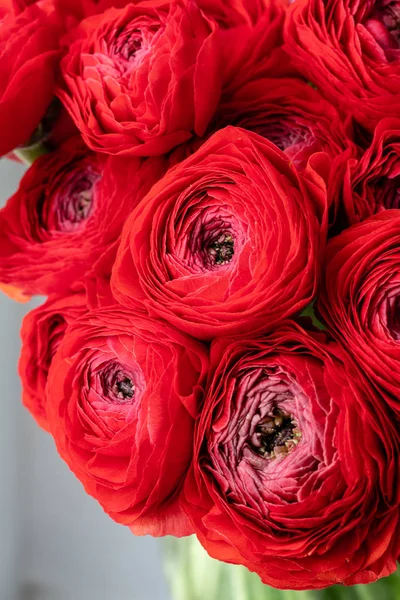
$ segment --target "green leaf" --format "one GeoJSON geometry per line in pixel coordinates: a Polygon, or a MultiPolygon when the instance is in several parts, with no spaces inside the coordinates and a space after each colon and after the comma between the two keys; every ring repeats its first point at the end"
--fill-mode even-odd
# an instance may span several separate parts
{"type": "Polygon", "coordinates": [[[19,158],[24,164],[29,165],[33,164],[39,157],[49,153],[49,151],[43,143],[39,143],[32,146],[26,147],[22,147],[16,148],[12,153],[19,158]]]}
{"type": "Polygon", "coordinates": [[[313,325],[317,328],[321,330],[325,330],[327,329],[325,325],[318,319],[315,313],[314,305],[315,303],[315,299],[300,313],[300,317],[309,317],[312,319],[313,325]]]}

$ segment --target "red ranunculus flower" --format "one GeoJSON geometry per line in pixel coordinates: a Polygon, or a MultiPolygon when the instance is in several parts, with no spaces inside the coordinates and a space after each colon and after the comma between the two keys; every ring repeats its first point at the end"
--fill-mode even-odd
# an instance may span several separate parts
{"type": "Polygon", "coordinates": [[[213,557],[232,563],[243,564],[260,575],[262,581],[279,589],[316,589],[339,583],[347,584],[368,583],[395,571],[400,548],[399,503],[399,433],[388,411],[346,352],[335,343],[327,341],[323,333],[309,334],[293,323],[286,322],[268,338],[245,340],[216,340],[211,351],[211,372],[203,410],[196,430],[193,466],[186,480],[182,501],[202,544],[213,557]]]}
{"type": "Polygon", "coordinates": [[[56,75],[60,57],[59,42],[64,27],[56,11],[52,0],[41,0],[19,13],[11,8],[7,11],[0,9],[0,156],[7,154],[18,146],[28,143],[46,112],[54,96],[56,75]]]}
{"type": "Polygon", "coordinates": [[[187,520],[179,505],[179,497],[192,454],[194,422],[198,414],[203,392],[203,382],[208,366],[207,352],[202,345],[169,326],[117,308],[90,312],[70,326],[53,360],[49,375],[47,408],[49,424],[60,454],[83,484],[87,492],[96,498],[108,514],[119,523],[130,526],[135,534],[172,535],[182,536],[192,532],[187,520]]]}
{"type": "MultiPolygon", "coordinates": [[[[193,155],[167,173],[135,209],[125,225],[111,280],[114,295],[124,306],[140,308],[162,317],[184,331],[201,339],[211,339],[219,335],[269,329],[286,316],[297,313],[309,303],[316,291],[319,268],[319,258],[325,235],[321,222],[324,218],[326,197],[323,181],[310,168],[305,176],[299,175],[286,156],[272,143],[255,134],[239,128],[229,127],[218,132],[193,155]]],[[[116,193],[120,198],[124,191],[119,188],[116,193]]]]}
{"type": "Polygon", "coordinates": [[[352,132],[350,127],[345,128],[345,118],[315,90],[303,80],[287,77],[276,79],[270,77],[251,80],[234,93],[223,97],[217,111],[215,124],[218,128],[228,125],[235,125],[255,132],[271,141],[281,149],[297,168],[304,168],[310,156],[314,153],[324,151],[334,158],[351,145],[352,132]]]}
{"type": "Polygon", "coordinates": [[[250,1],[248,10],[245,4],[188,0],[146,0],[133,3],[119,2],[118,6],[84,19],[65,39],[66,55],[62,62],[63,84],[59,94],[91,149],[101,152],[145,156],[160,155],[195,135],[203,135],[214,113],[223,87],[232,81],[239,68],[260,61],[276,40],[275,32],[283,14],[278,1],[267,4],[250,1]]]}
{"type": "Polygon", "coordinates": [[[400,417],[400,322],[399,318],[400,296],[400,210],[390,209],[370,217],[361,223],[352,226],[330,241],[327,248],[324,278],[319,305],[320,312],[337,337],[341,339],[365,372],[381,390],[396,412],[400,417]]]}
{"type": "Polygon", "coordinates": [[[320,92],[349,114],[353,114],[361,124],[371,131],[379,120],[386,116],[398,116],[400,108],[400,37],[397,23],[400,17],[400,0],[296,0],[289,9],[285,31],[285,48],[294,63],[317,87],[320,92]]]}
{"type": "Polygon", "coordinates": [[[392,208],[400,208],[400,119],[384,119],[377,125],[371,145],[361,156],[350,158],[347,164],[347,168],[343,178],[336,180],[340,185],[340,191],[336,192],[337,200],[341,205],[346,217],[347,223],[356,223],[375,213],[392,208]]]}
{"type": "Polygon", "coordinates": [[[90,269],[93,262],[119,237],[123,224],[135,205],[167,169],[167,162],[162,158],[149,160],[109,158],[105,163],[104,156],[89,152],[80,140],[72,139],[56,152],[42,157],[33,164],[22,180],[19,189],[0,212],[0,282],[15,286],[28,294],[45,293],[60,293],[90,269]],[[117,179],[124,190],[123,198],[113,195],[117,179]]]}
{"type": "Polygon", "coordinates": [[[85,295],[81,293],[71,293],[66,296],[54,296],[50,298],[42,305],[28,313],[24,319],[21,331],[22,345],[21,355],[19,363],[19,373],[22,381],[23,403],[42,428],[48,429],[46,402],[46,388],[49,369],[54,355],[65,333],[67,326],[86,311],[85,295]]]}

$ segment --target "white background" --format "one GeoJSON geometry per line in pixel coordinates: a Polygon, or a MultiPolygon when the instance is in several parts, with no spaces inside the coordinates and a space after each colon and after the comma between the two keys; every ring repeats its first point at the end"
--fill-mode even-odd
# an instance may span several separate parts
{"type": "MultiPolygon", "coordinates": [[[[169,596],[162,571],[160,542],[148,537],[136,538],[126,529],[110,520],[95,501],[86,495],[81,485],[58,456],[51,437],[38,428],[20,403],[20,385],[17,374],[17,364],[20,346],[19,331],[23,315],[36,304],[21,305],[0,294],[0,571],[0,600],[168,600],[169,596]]],[[[24,168],[7,160],[0,160],[0,206],[15,191],[24,168]]]]}

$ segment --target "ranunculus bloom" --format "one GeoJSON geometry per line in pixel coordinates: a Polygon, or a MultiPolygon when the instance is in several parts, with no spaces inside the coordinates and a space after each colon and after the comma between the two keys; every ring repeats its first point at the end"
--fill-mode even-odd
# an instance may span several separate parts
{"type": "Polygon", "coordinates": [[[54,95],[56,74],[60,56],[59,41],[63,31],[63,26],[56,11],[52,0],[40,0],[19,14],[15,14],[14,10],[0,11],[0,156],[7,154],[15,148],[28,142],[47,110],[54,95]]]}
{"type": "Polygon", "coordinates": [[[399,391],[400,387],[400,322],[399,318],[400,296],[400,210],[390,209],[367,218],[361,223],[352,226],[330,241],[327,248],[324,278],[319,305],[320,312],[337,337],[341,339],[363,369],[385,395],[395,411],[400,415],[399,391]]]}
{"type": "Polygon", "coordinates": [[[228,562],[242,564],[259,574],[263,582],[278,588],[301,589],[316,589],[339,583],[350,585],[370,582],[395,571],[400,548],[399,503],[399,446],[398,431],[391,415],[352,360],[340,346],[326,340],[322,333],[310,334],[294,324],[286,322],[269,337],[256,340],[217,340],[211,351],[211,372],[204,405],[196,431],[193,465],[185,484],[182,502],[201,542],[211,556],[228,562]]]}
{"type": "Polygon", "coordinates": [[[236,125],[255,132],[271,141],[281,149],[297,168],[304,168],[310,156],[314,153],[324,151],[334,158],[342,153],[351,143],[351,131],[347,132],[344,123],[345,117],[339,114],[336,109],[323,98],[320,93],[302,80],[288,77],[276,79],[270,77],[254,79],[245,84],[235,93],[222,98],[215,119],[215,124],[218,128],[228,125],[236,125]]]}
{"type": "Polygon", "coordinates": [[[393,208],[400,208],[400,119],[384,119],[376,127],[372,143],[362,156],[350,158],[347,164],[347,168],[343,178],[337,180],[341,188],[336,193],[336,201],[341,204],[348,224],[356,223],[380,211],[393,208]]]}
{"type": "Polygon", "coordinates": [[[113,293],[120,302],[128,307],[146,308],[150,314],[156,314],[195,337],[209,339],[224,334],[242,333],[270,328],[287,315],[295,314],[307,305],[313,297],[317,286],[320,254],[325,233],[320,221],[324,214],[326,201],[324,182],[310,168],[305,176],[299,175],[286,156],[272,143],[255,134],[239,128],[228,127],[214,134],[196,153],[168,172],[135,209],[125,224],[111,280],[113,293]]]}
{"type": "Polygon", "coordinates": [[[208,358],[205,347],[171,327],[117,308],[106,309],[87,314],[70,326],[53,360],[49,374],[47,410],[50,429],[62,457],[83,484],[87,492],[96,498],[108,514],[118,522],[131,527],[135,534],[168,535],[186,535],[192,531],[179,505],[179,497],[192,454],[194,422],[198,414],[203,393],[203,381],[208,369],[208,358]]]}
{"type": "Polygon", "coordinates": [[[398,21],[400,17],[400,0],[367,0],[363,1],[343,0],[296,0],[289,9],[285,32],[285,47],[294,63],[307,78],[316,85],[319,91],[349,114],[353,114],[361,124],[371,131],[379,120],[386,116],[398,116],[400,109],[400,54],[398,21]]]}
{"type": "Polygon", "coordinates": [[[147,0],[110,8],[104,12],[84,19],[65,39],[67,53],[62,62],[63,85],[59,91],[60,98],[68,109],[87,143],[93,150],[114,154],[125,154],[145,156],[160,155],[195,135],[202,136],[214,112],[224,85],[230,83],[239,66],[246,67],[267,54],[269,48],[275,41],[274,32],[282,14],[277,1],[267,5],[251,2],[249,12],[241,5],[235,7],[218,0],[214,2],[187,0],[147,0]],[[258,15],[259,23],[252,22],[258,15]],[[271,38],[267,46],[262,43],[271,38]]]}
{"type": "Polygon", "coordinates": [[[107,248],[118,239],[124,222],[134,206],[163,174],[166,168],[166,161],[159,159],[147,160],[109,158],[105,164],[103,156],[89,152],[80,140],[71,140],[56,152],[42,157],[34,163],[21,181],[19,189],[0,212],[0,282],[10,284],[29,294],[61,293],[86,272],[107,248]],[[118,179],[125,192],[123,197],[112,196],[118,179]]]}
{"type": "Polygon", "coordinates": [[[67,326],[86,311],[85,295],[81,293],[71,293],[66,296],[54,296],[50,298],[42,305],[28,313],[24,319],[21,331],[22,345],[21,355],[19,363],[19,372],[22,384],[23,403],[42,428],[48,429],[46,406],[46,388],[49,369],[54,355],[65,333],[67,326]]]}

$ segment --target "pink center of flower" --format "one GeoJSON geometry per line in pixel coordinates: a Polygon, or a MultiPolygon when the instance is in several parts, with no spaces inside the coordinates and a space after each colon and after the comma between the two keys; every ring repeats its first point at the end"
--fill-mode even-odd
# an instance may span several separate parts
{"type": "Polygon", "coordinates": [[[96,438],[103,435],[105,439],[111,439],[126,426],[126,424],[134,419],[146,388],[145,380],[139,365],[134,362],[127,364],[111,357],[107,352],[105,356],[98,355],[94,361],[89,363],[86,373],[86,385],[81,399],[88,429],[95,432],[96,438]]]}
{"type": "Polygon", "coordinates": [[[228,231],[222,231],[214,237],[203,242],[203,248],[202,248],[204,264],[208,265],[211,267],[225,265],[231,262],[234,254],[234,239],[232,233],[228,231]]]}
{"type": "MultiPolygon", "coordinates": [[[[240,227],[234,218],[227,215],[218,215],[212,210],[200,213],[191,226],[190,231],[187,236],[182,242],[182,249],[183,257],[192,270],[198,271],[213,270],[229,265],[234,259],[240,243],[237,232],[240,227]]],[[[176,247],[180,250],[180,244],[176,247]]]]}
{"type": "Polygon", "coordinates": [[[278,121],[272,121],[259,126],[254,130],[259,134],[273,142],[277,147],[283,151],[291,150],[293,153],[311,145],[316,141],[309,128],[298,124],[293,124],[285,122],[285,120],[280,120],[278,121]]]}
{"type": "Polygon", "coordinates": [[[61,184],[56,180],[53,190],[49,190],[49,198],[45,199],[42,206],[38,207],[43,228],[49,232],[62,232],[71,233],[82,228],[83,224],[91,216],[95,202],[95,186],[100,178],[100,174],[91,168],[80,169],[71,169],[62,180],[61,184]]]}
{"type": "Polygon", "coordinates": [[[221,464],[227,456],[235,457],[235,463],[240,464],[246,463],[258,470],[269,470],[274,459],[281,459],[293,451],[301,442],[303,435],[302,430],[307,430],[307,419],[306,410],[301,416],[303,428],[297,416],[299,405],[307,400],[298,384],[277,368],[264,369],[260,368],[252,370],[237,380],[231,406],[236,409],[225,431],[218,432],[212,441],[213,448],[212,453],[217,464],[221,464]]]}
{"type": "Polygon", "coordinates": [[[251,130],[272,142],[287,155],[287,156],[297,167],[304,166],[311,151],[315,151],[319,150],[319,145],[310,128],[303,124],[282,117],[277,119],[266,119],[259,122],[252,120],[247,123],[243,122],[238,124],[251,130]]]}
{"type": "Polygon", "coordinates": [[[288,381],[284,375],[275,370],[268,371],[264,370],[260,371],[257,370],[250,374],[251,378],[255,377],[246,393],[246,400],[253,399],[254,405],[247,414],[241,416],[246,418],[240,429],[241,459],[245,458],[255,465],[265,465],[264,461],[283,457],[294,449],[298,444],[302,436],[295,413],[296,407],[296,394],[302,395],[296,383],[288,381]]]}
{"type": "Polygon", "coordinates": [[[129,23],[126,27],[119,30],[113,37],[109,45],[109,55],[119,66],[122,75],[127,72],[129,73],[134,68],[140,65],[144,57],[148,55],[155,37],[158,37],[161,31],[158,23],[154,23],[138,22],[136,19],[134,23],[129,23]]]}
{"type": "Polygon", "coordinates": [[[223,486],[226,495],[230,501],[254,505],[254,499],[261,508],[264,502],[277,496],[284,497],[290,502],[295,500],[296,491],[293,483],[297,478],[307,477],[317,468],[320,451],[320,442],[312,432],[313,419],[310,402],[308,398],[293,376],[278,366],[249,369],[227,385],[225,389],[230,390],[229,397],[224,398],[224,402],[229,403],[221,413],[221,420],[216,419],[213,424],[213,429],[207,437],[208,452],[211,460],[209,467],[223,486]],[[302,468],[307,463],[307,469],[302,468]]]}
{"type": "Polygon", "coordinates": [[[141,31],[137,29],[130,31],[127,29],[121,32],[117,37],[114,43],[112,48],[112,52],[114,55],[127,61],[131,61],[134,60],[137,53],[142,47],[143,42],[142,35],[141,31]]]}
{"type": "Polygon", "coordinates": [[[281,457],[287,454],[295,448],[299,442],[302,434],[298,428],[296,420],[289,414],[282,411],[276,404],[263,419],[261,419],[256,426],[250,440],[249,445],[256,453],[265,458],[270,459],[281,457]]]}
{"type": "Polygon", "coordinates": [[[376,0],[364,23],[365,27],[385,52],[388,59],[393,60],[397,58],[397,53],[390,52],[400,48],[400,0],[376,0]]]}
{"type": "Polygon", "coordinates": [[[64,196],[59,206],[59,220],[62,229],[70,229],[88,218],[92,209],[93,191],[93,186],[96,179],[86,173],[76,180],[68,196],[64,196]]]}
{"type": "Polygon", "coordinates": [[[114,404],[131,404],[135,399],[136,392],[135,375],[127,370],[117,363],[110,363],[102,372],[100,377],[103,390],[103,398],[114,404]]]}

